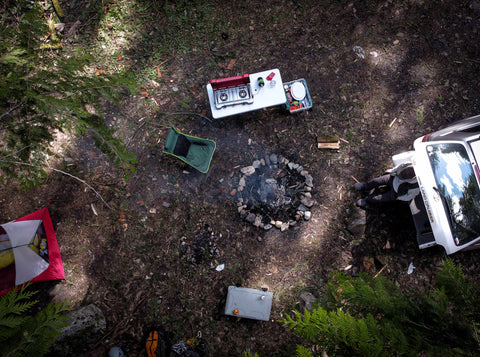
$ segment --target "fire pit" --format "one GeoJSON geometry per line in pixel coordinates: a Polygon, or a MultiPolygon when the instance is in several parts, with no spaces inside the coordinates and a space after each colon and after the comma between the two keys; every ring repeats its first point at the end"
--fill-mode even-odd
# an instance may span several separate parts
{"type": "Polygon", "coordinates": [[[276,154],[271,154],[254,161],[251,166],[241,167],[238,185],[235,194],[238,199],[238,211],[241,217],[256,227],[267,230],[276,227],[282,231],[286,230],[302,221],[308,221],[311,217],[311,208],[315,203],[312,197],[313,183],[313,178],[302,166],[276,154]]]}

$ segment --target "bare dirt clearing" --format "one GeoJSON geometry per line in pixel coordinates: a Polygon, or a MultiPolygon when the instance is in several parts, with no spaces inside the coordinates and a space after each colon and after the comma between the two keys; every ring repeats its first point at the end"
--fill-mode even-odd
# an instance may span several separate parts
{"type": "MultiPolygon", "coordinates": [[[[149,94],[127,97],[106,109],[106,118],[137,156],[139,170],[126,182],[88,139],[81,139],[64,152],[58,167],[84,179],[97,190],[113,209],[109,209],[90,191],[75,180],[52,173],[42,186],[25,193],[10,186],[3,189],[1,217],[4,222],[39,208],[52,199],[50,207],[68,279],[53,291],[59,297],[72,299],[75,306],[96,303],[106,315],[108,330],[95,346],[86,346],[86,355],[99,355],[120,341],[129,343],[132,356],[142,354],[144,333],[152,326],[163,325],[176,343],[202,332],[211,356],[239,356],[245,351],[257,352],[262,356],[293,356],[297,339],[276,321],[298,306],[299,292],[308,291],[319,297],[330,272],[351,265],[358,271],[378,272],[385,265],[384,273],[404,284],[428,286],[432,273],[445,255],[440,249],[417,250],[413,225],[406,206],[400,204],[367,212],[366,235],[354,235],[345,228],[356,216],[354,182],[377,175],[390,166],[392,155],[411,148],[413,139],[457,119],[476,114],[480,111],[479,53],[480,14],[477,1],[450,1],[432,2],[414,1],[369,1],[359,4],[343,1],[278,1],[168,5],[153,8],[138,40],[127,49],[117,47],[133,71],[154,70],[161,65],[162,77],[139,83],[149,94]],[[314,178],[312,218],[285,231],[257,229],[239,217],[236,199],[230,192],[238,186],[239,169],[273,152],[304,166],[314,178]],[[285,81],[305,77],[313,100],[313,110],[293,115],[278,107],[218,120],[206,120],[210,115],[205,87],[209,79],[265,70],[278,67],[285,81]],[[202,174],[160,151],[171,124],[192,135],[216,140],[217,148],[208,174],[202,174]],[[275,294],[270,322],[240,321],[222,315],[228,286],[237,284],[254,288],[266,288],[275,294]],[[342,139],[339,151],[317,150],[316,137],[336,134],[342,139]],[[155,47],[173,47],[169,58],[154,58],[155,47]],[[188,40],[190,34],[196,44],[181,51],[172,45],[188,40]],[[413,275],[405,274],[410,261],[417,266],[413,275]],[[226,264],[223,271],[214,270],[218,264],[226,264]],[[178,14],[168,17],[161,9],[178,14]],[[226,67],[234,59],[232,70],[226,67]]],[[[478,270],[477,251],[453,256],[472,275],[478,270]]]]}

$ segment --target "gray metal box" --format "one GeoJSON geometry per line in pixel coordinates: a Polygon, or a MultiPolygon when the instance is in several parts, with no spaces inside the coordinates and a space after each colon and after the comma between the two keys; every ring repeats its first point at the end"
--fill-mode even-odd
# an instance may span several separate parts
{"type": "Polygon", "coordinates": [[[229,286],[228,291],[225,309],[225,314],[227,315],[265,321],[269,321],[269,320],[273,297],[273,293],[255,289],[238,287],[234,286],[229,286]]]}

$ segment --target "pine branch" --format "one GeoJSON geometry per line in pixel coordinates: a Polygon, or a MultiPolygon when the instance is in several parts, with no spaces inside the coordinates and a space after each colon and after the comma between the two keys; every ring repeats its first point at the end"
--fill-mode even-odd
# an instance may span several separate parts
{"type": "Polygon", "coordinates": [[[0,120],[7,116],[12,112],[24,105],[25,103],[23,100],[22,102],[16,103],[14,106],[10,107],[7,111],[0,115],[0,120]]]}

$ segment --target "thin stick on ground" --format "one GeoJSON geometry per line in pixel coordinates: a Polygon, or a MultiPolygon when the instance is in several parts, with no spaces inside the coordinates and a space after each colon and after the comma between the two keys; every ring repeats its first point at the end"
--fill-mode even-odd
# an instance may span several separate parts
{"type": "Polygon", "coordinates": [[[48,169],[62,174],[70,177],[82,183],[95,193],[98,198],[110,209],[112,209],[112,208],[95,189],[89,184],[85,181],[67,172],[54,168],[46,166],[41,166],[23,162],[19,161],[14,161],[4,160],[0,159],[0,162],[11,164],[27,166],[37,168],[44,169],[48,169]]]}

